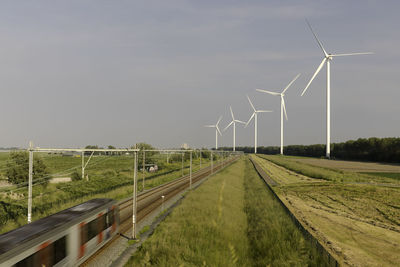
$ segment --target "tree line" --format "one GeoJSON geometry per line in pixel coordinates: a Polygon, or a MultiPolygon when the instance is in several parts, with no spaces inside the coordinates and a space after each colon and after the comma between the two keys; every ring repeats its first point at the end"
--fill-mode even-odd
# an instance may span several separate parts
{"type": "MultiPolygon", "coordinates": [[[[373,137],[369,138],[360,138],[356,140],[351,140],[344,142],[331,144],[331,157],[335,159],[351,160],[396,163],[400,163],[400,138],[394,137],[382,138],[373,137]]],[[[311,145],[292,145],[284,146],[284,155],[315,157],[325,157],[326,145],[322,144],[313,144],[311,145]]],[[[257,152],[263,154],[280,154],[280,147],[276,146],[268,146],[266,147],[262,146],[257,148],[257,152]]],[[[245,146],[247,147],[236,147],[236,151],[243,151],[246,153],[254,153],[254,147],[245,146]]],[[[228,147],[221,147],[222,150],[233,149],[228,147]]]]}

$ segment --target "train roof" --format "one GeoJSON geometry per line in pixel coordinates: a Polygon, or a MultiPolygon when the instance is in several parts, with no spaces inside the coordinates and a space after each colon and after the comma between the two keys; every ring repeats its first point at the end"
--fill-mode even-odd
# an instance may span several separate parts
{"type": "Polygon", "coordinates": [[[112,202],[112,199],[102,198],[97,199],[93,199],[78,205],[54,214],[18,228],[8,232],[0,235],[0,255],[12,249],[22,243],[24,243],[37,237],[47,232],[57,228],[80,217],[85,214],[112,202]]]}

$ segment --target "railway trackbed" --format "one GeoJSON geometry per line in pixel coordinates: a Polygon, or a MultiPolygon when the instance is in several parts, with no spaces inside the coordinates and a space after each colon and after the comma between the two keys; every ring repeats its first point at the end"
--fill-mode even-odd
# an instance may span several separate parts
{"type": "MultiPolygon", "coordinates": [[[[141,223],[148,215],[156,211],[165,202],[173,198],[182,192],[188,189],[190,185],[190,175],[187,175],[164,184],[142,192],[137,195],[137,223],[141,223]]],[[[134,198],[130,197],[129,198],[122,200],[118,203],[120,215],[120,226],[119,231],[120,235],[117,235],[100,249],[85,261],[81,266],[91,266],[98,256],[104,253],[118,240],[127,236],[131,236],[132,231],[133,199],[134,198]]],[[[209,166],[196,172],[192,173],[192,184],[194,184],[223,168],[239,158],[239,156],[234,156],[236,157],[229,158],[222,162],[216,163],[213,167],[209,166]]]]}

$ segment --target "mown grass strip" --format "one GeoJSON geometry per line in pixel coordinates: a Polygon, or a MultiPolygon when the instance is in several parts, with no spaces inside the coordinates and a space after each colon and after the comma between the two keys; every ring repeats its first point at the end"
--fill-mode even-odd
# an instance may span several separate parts
{"type": "Polygon", "coordinates": [[[316,166],[302,162],[298,162],[295,158],[291,157],[284,156],[278,155],[256,155],[261,158],[266,159],[280,166],[288,169],[295,172],[312,178],[321,179],[334,182],[371,182],[394,183],[399,183],[394,179],[390,179],[393,177],[383,177],[368,175],[368,174],[352,172],[329,168],[316,166]]]}

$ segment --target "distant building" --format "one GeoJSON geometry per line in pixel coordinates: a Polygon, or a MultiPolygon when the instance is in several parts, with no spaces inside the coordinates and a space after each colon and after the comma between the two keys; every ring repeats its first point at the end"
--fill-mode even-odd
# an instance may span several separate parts
{"type": "Polygon", "coordinates": [[[181,149],[189,149],[189,145],[187,143],[183,143],[181,146],[181,149]]]}

